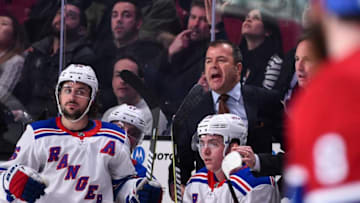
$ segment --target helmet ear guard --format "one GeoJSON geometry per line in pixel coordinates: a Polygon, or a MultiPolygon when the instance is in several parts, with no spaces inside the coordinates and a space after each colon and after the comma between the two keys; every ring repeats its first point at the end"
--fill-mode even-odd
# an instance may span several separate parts
{"type": "Polygon", "coordinates": [[[78,119],[72,120],[72,122],[76,122],[82,119],[88,112],[91,106],[95,100],[98,89],[98,81],[95,73],[91,67],[86,65],[78,64],[70,64],[67,68],[62,71],[59,77],[58,82],[55,89],[55,95],[59,113],[63,116],[63,114],[60,103],[59,97],[59,93],[61,89],[63,83],[69,81],[75,82],[79,82],[83,83],[87,85],[91,88],[91,95],[90,100],[86,109],[83,113],[78,119]]]}
{"type": "Polygon", "coordinates": [[[237,140],[240,145],[245,145],[247,140],[247,128],[242,119],[238,116],[233,114],[228,113],[226,114],[216,114],[207,116],[198,124],[197,133],[198,140],[200,140],[201,135],[209,134],[212,135],[218,135],[223,137],[225,147],[223,153],[224,156],[233,140],[237,140]]]}

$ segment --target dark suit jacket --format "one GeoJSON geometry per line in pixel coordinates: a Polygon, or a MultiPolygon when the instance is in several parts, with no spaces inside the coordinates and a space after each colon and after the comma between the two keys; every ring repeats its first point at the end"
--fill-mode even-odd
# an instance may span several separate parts
{"type": "MultiPolygon", "coordinates": [[[[273,121],[272,115],[280,113],[282,106],[280,103],[280,93],[249,85],[245,85],[241,89],[248,121],[248,134],[247,145],[250,145],[253,149],[255,153],[271,153],[272,149],[272,134],[276,134],[276,132],[272,132],[273,127],[279,124],[273,121]]],[[[196,169],[203,168],[204,164],[198,152],[191,149],[191,143],[192,137],[196,131],[198,123],[207,115],[215,114],[214,105],[211,92],[207,92],[198,104],[192,107],[191,113],[186,120],[180,121],[175,119],[174,124],[174,136],[176,137],[180,162],[181,175],[182,183],[185,184],[191,175],[191,171],[195,168],[194,161],[196,162],[196,169]]]]}
{"type": "Polygon", "coordinates": [[[260,172],[256,173],[253,174],[256,176],[269,176],[282,175],[283,163],[284,153],[279,153],[275,155],[268,153],[262,153],[258,154],[260,162],[260,172]]]}

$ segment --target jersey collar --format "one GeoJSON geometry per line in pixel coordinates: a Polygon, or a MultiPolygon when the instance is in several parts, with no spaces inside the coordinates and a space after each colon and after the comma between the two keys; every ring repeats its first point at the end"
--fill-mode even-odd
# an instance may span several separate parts
{"type": "Polygon", "coordinates": [[[86,137],[90,137],[96,134],[100,129],[102,125],[101,126],[101,121],[97,120],[92,121],[91,119],[90,122],[94,122],[94,126],[90,129],[86,131],[82,132],[75,132],[71,131],[64,126],[63,125],[61,122],[61,117],[59,116],[60,117],[56,117],[56,125],[62,130],[66,132],[75,137],[80,138],[78,139],[82,140],[86,137]]]}
{"type": "Polygon", "coordinates": [[[222,180],[224,181],[218,182],[218,180],[216,178],[215,174],[213,172],[209,171],[208,172],[208,184],[211,189],[211,191],[213,191],[215,187],[216,188],[220,187],[225,183],[226,179],[222,180]]]}

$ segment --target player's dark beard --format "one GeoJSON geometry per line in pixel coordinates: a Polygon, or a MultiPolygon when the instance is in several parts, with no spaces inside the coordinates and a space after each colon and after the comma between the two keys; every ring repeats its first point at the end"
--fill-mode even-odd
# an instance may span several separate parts
{"type": "Polygon", "coordinates": [[[62,109],[64,117],[66,117],[68,119],[75,120],[79,118],[80,118],[80,117],[82,114],[82,112],[78,110],[79,111],[77,111],[72,114],[69,113],[69,111],[68,113],[66,109],[62,109]]]}
{"type": "MultiPolygon", "coordinates": [[[[63,116],[67,118],[68,119],[75,120],[79,118],[81,117],[79,116],[81,116],[83,112],[82,112],[79,110],[78,110],[73,113],[72,114],[67,111],[65,107],[62,107],[62,110],[63,116]]],[[[70,101],[69,103],[71,103],[70,101]]]]}
{"type": "MultiPolygon", "coordinates": [[[[78,28],[75,28],[71,29],[66,29],[66,40],[69,41],[74,41],[78,39],[79,39],[80,36],[78,32],[78,28]]],[[[54,25],[52,28],[52,35],[57,38],[60,38],[60,30],[57,30],[57,27],[56,29],[54,25]]]]}

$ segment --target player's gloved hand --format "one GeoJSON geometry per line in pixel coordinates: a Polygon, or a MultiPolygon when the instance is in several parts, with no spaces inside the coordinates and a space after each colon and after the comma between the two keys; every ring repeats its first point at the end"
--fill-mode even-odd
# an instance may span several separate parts
{"type": "Polygon", "coordinates": [[[46,186],[45,180],[34,170],[32,168],[17,164],[9,168],[5,173],[3,177],[3,185],[4,189],[7,194],[7,200],[11,202],[16,198],[29,202],[35,202],[36,199],[40,198],[40,196],[45,194],[44,190],[46,186]]]}
{"type": "Polygon", "coordinates": [[[146,181],[142,188],[140,188],[137,192],[138,198],[140,202],[141,203],[160,203],[162,200],[162,189],[160,183],[155,180],[151,180],[153,181],[146,181]]]}

